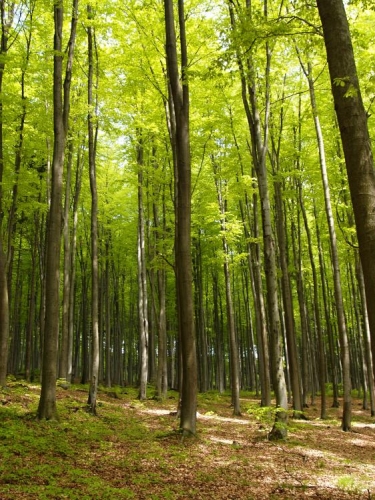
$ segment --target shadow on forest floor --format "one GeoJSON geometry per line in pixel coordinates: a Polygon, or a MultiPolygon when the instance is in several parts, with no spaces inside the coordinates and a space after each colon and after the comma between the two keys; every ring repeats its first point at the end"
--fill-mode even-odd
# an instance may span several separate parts
{"type": "Polygon", "coordinates": [[[242,417],[233,417],[229,397],[212,392],[199,395],[197,438],[182,442],[178,430],[178,421],[171,414],[176,409],[177,393],[171,392],[164,404],[152,399],[140,403],[136,398],[137,392],[131,388],[103,390],[99,393],[98,418],[86,412],[87,387],[73,386],[67,390],[57,388],[58,407],[60,422],[40,422],[35,418],[41,387],[23,382],[10,382],[8,388],[0,392],[0,500],[35,499],[153,499],[283,499],[300,498],[323,499],[375,499],[375,420],[362,410],[360,400],[353,400],[353,431],[345,433],[340,430],[340,408],[329,408],[329,420],[319,421],[319,409],[317,405],[306,409],[307,420],[290,420],[287,440],[277,443],[266,440],[272,424],[272,411],[261,409],[253,394],[243,392],[241,401],[242,417]]]}

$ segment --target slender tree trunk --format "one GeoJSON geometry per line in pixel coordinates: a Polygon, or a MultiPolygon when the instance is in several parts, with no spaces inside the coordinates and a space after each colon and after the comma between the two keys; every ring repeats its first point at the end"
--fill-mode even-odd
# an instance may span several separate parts
{"type": "Polygon", "coordinates": [[[73,382],[74,377],[78,374],[75,368],[76,364],[73,361],[74,328],[75,298],[76,274],[76,258],[77,238],[78,216],[78,206],[81,188],[82,172],[83,165],[82,156],[83,145],[78,148],[76,169],[75,190],[73,199],[72,218],[73,219],[71,240],[70,249],[70,264],[69,268],[70,272],[69,299],[69,315],[68,320],[69,324],[68,331],[68,363],[67,374],[68,382],[73,382]]]}
{"type": "Polygon", "coordinates": [[[371,416],[375,416],[375,387],[373,371],[373,360],[371,350],[370,333],[367,309],[366,300],[366,296],[363,273],[361,265],[357,257],[356,267],[356,271],[359,288],[361,299],[362,310],[363,328],[362,327],[363,335],[363,342],[365,357],[365,361],[367,366],[367,370],[368,384],[370,396],[371,408],[371,416]]]}
{"type": "MultiPolygon", "coordinates": [[[[160,399],[165,399],[167,395],[168,385],[167,343],[167,333],[166,310],[166,270],[163,268],[157,270],[157,285],[159,302],[158,321],[158,347],[157,370],[157,381],[156,385],[157,391],[157,397],[160,399]]],[[[159,246],[162,241],[160,234],[165,234],[165,202],[164,191],[162,197],[163,214],[162,219],[162,227],[160,224],[157,203],[153,203],[154,224],[156,229],[156,252],[158,256],[160,252],[159,246]]]]}
{"type": "MultiPolygon", "coordinates": [[[[286,386],[283,365],[282,347],[281,343],[282,335],[279,312],[277,275],[275,242],[272,224],[270,199],[266,163],[266,158],[268,146],[268,137],[270,102],[270,80],[271,52],[268,44],[266,43],[265,52],[266,58],[265,79],[266,83],[265,94],[265,107],[262,133],[261,119],[257,102],[257,88],[254,80],[247,81],[244,70],[243,61],[240,54],[237,54],[241,77],[242,97],[252,141],[252,154],[257,177],[261,208],[261,216],[263,229],[264,267],[266,276],[268,313],[269,323],[271,355],[271,365],[273,384],[278,409],[275,425],[270,434],[271,439],[285,438],[287,434],[287,410],[288,406],[286,386]]],[[[253,75],[251,59],[247,57],[247,75],[253,75]]],[[[234,13],[232,4],[230,4],[232,27],[235,27],[234,13]]],[[[248,13],[251,17],[251,3],[247,2],[248,13]]],[[[267,1],[264,5],[264,15],[267,19],[267,1]]]]}
{"type": "Polygon", "coordinates": [[[93,96],[94,76],[94,54],[95,34],[92,26],[93,14],[91,6],[87,5],[87,10],[88,26],[87,30],[88,40],[88,106],[89,110],[88,117],[88,145],[89,171],[91,198],[91,315],[92,335],[91,358],[90,384],[88,400],[89,409],[92,414],[96,415],[96,410],[99,370],[99,280],[98,257],[98,198],[96,176],[96,157],[97,123],[94,126],[96,104],[93,96]]]}
{"type": "Polygon", "coordinates": [[[112,333],[111,312],[111,296],[110,263],[110,231],[108,231],[107,238],[105,245],[105,254],[106,258],[105,263],[105,288],[104,292],[105,296],[105,333],[106,331],[105,339],[106,349],[105,378],[106,386],[110,388],[112,384],[112,378],[111,374],[112,370],[112,361],[111,352],[114,347],[114,341],[112,333]]]}
{"type": "Polygon", "coordinates": [[[165,399],[167,395],[168,385],[167,356],[167,340],[166,317],[166,273],[164,269],[160,269],[157,274],[158,282],[159,308],[159,324],[158,347],[158,358],[157,381],[157,394],[160,399],[165,399]]]}
{"type": "Polygon", "coordinates": [[[176,249],[176,265],[180,342],[182,365],[182,385],[181,396],[182,400],[180,422],[180,426],[184,435],[196,435],[197,374],[196,345],[194,326],[194,309],[192,285],[191,228],[191,177],[189,127],[189,90],[186,71],[188,66],[185,26],[184,5],[183,0],[178,1],[181,59],[183,85],[180,81],[178,68],[176,38],[174,23],[173,0],[164,0],[166,33],[166,49],[168,74],[173,102],[173,107],[176,120],[176,162],[178,174],[177,183],[177,226],[176,249]]]}
{"type": "MultiPolygon", "coordinates": [[[[63,61],[63,48],[62,44],[63,24],[63,7],[62,2],[56,2],[54,8],[55,35],[54,40],[54,75],[53,92],[54,114],[54,143],[51,188],[51,202],[47,224],[46,247],[46,313],[42,373],[42,386],[38,412],[39,419],[50,419],[57,418],[56,399],[57,350],[59,331],[59,306],[60,246],[62,222],[62,199],[64,154],[68,124],[70,99],[69,92],[75,39],[76,17],[76,8],[74,9],[72,21],[67,64],[63,91],[62,71],[63,61]]],[[[75,0],[74,6],[77,7],[77,0],[75,0]]]]}
{"type": "Polygon", "coordinates": [[[347,333],[343,302],[339,262],[336,233],[330,197],[330,192],[327,172],[324,142],[316,102],[314,85],[310,63],[308,63],[307,69],[303,68],[309,83],[310,98],[314,119],[315,129],[317,138],[322,179],[328,227],[329,231],[334,283],[335,301],[337,315],[341,355],[343,376],[344,404],[342,422],[342,427],[344,431],[350,430],[351,424],[351,390],[350,367],[349,350],[347,333]]]}
{"type": "Polygon", "coordinates": [[[224,345],[223,330],[220,311],[221,309],[221,299],[219,290],[218,277],[214,272],[212,276],[213,288],[213,306],[214,310],[213,312],[214,316],[213,320],[214,330],[216,334],[216,342],[215,346],[216,354],[216,387],[219,393],[223,393],[225,389],[225,375],[224,350],[224,345]]]}
{"type": "Polygon", "coordinates": [[[28,299],[28,307],[25,346],[25,378],[27,381],[31,381],[32,367],[33,333],[34,333],[36,302],[36,262],[37,256],[36,256],[38,232],[36,231],[34,235],[34,240],[32,244],[31,257],[30,285],[28,299]]]}
{"type": "Polygon", "coordinates": [[[70,270],[71,258],[69,222],[71,181],[71,175],[73,156],[73,143],[71,140],[69,147],[68,158],[66,168],[65,193],[63,229],[64,259],[63,282],[62,318],[62,328],[59,365],[59,378],[68,380],[69,347],[69,317],[70,295],[70,270]]]}
{"type": "Polygon", "coordinates": [[[139,325],[139,399],[143,400],[147,398],[148,364],[148,335],[149,337],[148,312],[147,281],[145,255],[145,227],[143,203],[143,171],[144,167],[143,156],[143,148],[142,137],[140,136],[138,141],[137,152],[138,176],[138,303],[139,325]]]}
{"type": "MultiPolygon", "coordinates": [[[[313,294],[314,316],[318,343],[319,367],[319,383],[321,399],[321,408],[320,419],[326,419],[326,389],[325,385],[326,379],[326,367],[324,343],[321,321],[321,317],[319,301],[319,288],[316,268],[315,263],[311,233],[305,208],[302,194],[302,186],[299,179],[297,184],[299,205],[302,215],[305,230],[307,238],[309,259],[312,272],[313,284],[313,294]]],[[[300,152],[302,147],[301,134],[301,101],[299,104],[299,119],[298,136],[296,139],[298,151],[300,152]]],[[[300,170],[299,159],[299,154],[296,163],[297,169],[300,170]]]]}
{"type": "Polygon", "coordinates": [[[276,210],[276,222],[278,241],[280,267],[282,272],[281,280],[282,296],[284,308],[286,341],[288,347],[291,388],[293,399],[293,407],[296,417],[300,417],[303,410],[301,392],[301,381],[299,365],[295,325],[293,310],[293,304],[290,279],[289,274],[289,266],[287,254],[286,229],[284,219],[284,213],[282,197],[282,187],[280,182],[274,182],[274,191],[276,210]]]}
{"type": "Polygon", "coordinates": [[[222,194],[222,181],[220,178],[219,166],[216,164],[214,159],[212,159],[215,177],[215,182],[216,186],[218,203],[221,219],[220,221],[222,234],[222,242],[224,257],[224,273],[226,297],[228,334],[230,349],[230,360],[231,380],[233,415],[241,415],[240,404],[240,374],[238,345],[235,318],[231,285],[231,281],[229,263],[230,255],[227,240],[227,236],[225,201],[222,194]]]}
{"type": "Polygon", "coordinates": [[[11,255],[9,253],[9,244],[13,230],[12,220],[8,227],[8,233],[6,237],[4,234],[4,198],[3,184],[4,162],[4,154],[3,109],[3,82],[6,58],[8,51],[8,43],[9,31],[13,23],[14,11],[14,2],[8,7],[8,2],[1,0],[0,3],[1,25],[0,54],[0,153],[0,387],[5,386],[6,382],[7,369],[9,345],[9,331],[10,325],[8,273],[11,255]]]}
{"type": "Polygon", "coordinates": [[[316,223],[316,234],[318,250],[320,271],[321,290],[324,310],[327,334],[328,339],[329,355],[331,369],[333,392],[333,402],[332,407],[339,407],[338,395],[338,369],[336,360],[336,356],[333,332],[331,322],[331,318],[329,310],[329,294],[327,290],[325,264],[323,256],[323,249],[321,243],[320,231],[318,223],[316,207],[314,205],[314,215],[316,223]]]}
{"type": "MultiPolygon", "coordinates": [[[[261,253],[259,243],[251,243],[249,254],[249,269],[252,276],[252,289],[255,305],[255,312],[259,353],[260,377],[262,389],[261,400],[261,406],[266,407],[271,406],[271,392],[270,367],[269,346],[267,328],[267,322],[262,279],[261,272],[261,253]]],[[[257,240],[259,236],[258,223],[258,197],[254,193],[253,200],[253,229],[254,239],[257,240]]]]}
{"type": "Polygon", "coordinates": [[[198,352],[199,387],[201,392],[206,392],[208,389],[208,350],[204,301],[202,262],[201,245],[199,235],[194,244],[195,251],[193,260],[194,278],[194,282],[196,321],[197,344],[198,352]]]}
{"type": "MultiPolygon", "coordinates": [[[[248,267],[250,275],[250,280],[255,309],[255,322],[256,330],[259,366],[259,375],[261,391],[261,407],[271,406],[270,368],[269,357],[269,350],[267,333],[266,314],[264,302],[262,278],[261,273],[261,262],[259,243],[248,243],[248,267]]],[[[250,231],[248,227],[247,220],[249,221],[249,227],[251,227],[251,221],[249,201],[246,193],[245,200],[245,205],[240,201],[240,209],[244,227],[245,237],[250,241],[250,231]]],[[[257,196],[254,192],[253,199],[253,213],[252,234],[255,241],[259,238],[258,228],[257,205],[257,196]]]]}

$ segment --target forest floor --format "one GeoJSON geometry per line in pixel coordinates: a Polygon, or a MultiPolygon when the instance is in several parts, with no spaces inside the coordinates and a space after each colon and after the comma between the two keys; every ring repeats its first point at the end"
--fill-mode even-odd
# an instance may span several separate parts
{"type": "Polygon", "coordinates": [[[340,431],[340,408],[328,408],[329,420],[319,421],[319,407],[314,405],[306,409],[307,420],[289,419],[288,438],[280,442],[268,441],[267,436],[272,426],[272,411],[261,409],[258,401],[252,393],[241,393],[242,417],[232,417],[229,394],[221,395],[214,392],[199,395],[197,437],[182,441],[175,415],[178,395],[171,391],[163,404],[151,398],[141,403],[136,398],[137,392],[131,388],[102,389],[99,393],[98,416],[87,414],[87,386],[73,386],[67,390],[57,387],[59,422],[36,420],[36,414],[40,391],[40,386],[13,380],[6,389],[0,391],[0,500],[37,499],[101,500],[142,499],[156,500],[173,499],[340,499],[375,499],[375,419],[362,410],[362,401],[353,399],[353,427],[351,432],[340,431]]]}

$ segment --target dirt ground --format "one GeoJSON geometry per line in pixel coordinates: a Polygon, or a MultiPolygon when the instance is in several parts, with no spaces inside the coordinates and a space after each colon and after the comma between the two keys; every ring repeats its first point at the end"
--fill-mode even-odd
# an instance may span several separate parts
{"type": "Polygon", "coordinates": [[[242,417],[233,417],[229,396],[211,392],[199,396],[197,436],[182,441],[178,429],[178,421],[173,414],[176,410],[177,394],[172,392],[163,404],[151,398],[144,402],[137,401],[136,392],[130,389],[102,390],[99,394],[98,417],[89,416],[85,408],[87,395],[83,387],[57,390],[60,422],[38,422],[35,417],[40,388],[23,383],[22,387],[10,387],[0,394],[0,500],[33,499],[195,499],[290,499],[298,498],[321,499],[375,499],[375,419],[370,417],[369,411],[363,411],[360,400],[353,400],[353,425],[351,433],[340,430],[340,408],[329,408],[329,419],[320,421],[318,405],[309,406],[305,413],[307,420],[289,418],[288,439],[276,443],[267,439],[273,420],[272,413],[259,408],[259,402],[251,394],[244,394],[241,400],[242,417]]]}

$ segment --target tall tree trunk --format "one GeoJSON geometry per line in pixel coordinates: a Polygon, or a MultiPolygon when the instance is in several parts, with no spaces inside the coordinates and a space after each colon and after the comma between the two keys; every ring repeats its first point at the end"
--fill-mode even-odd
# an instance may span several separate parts
{"type": "Polygon", "coordinates": [[[68,156],[66,168],[65,193],[63,224],[64,265],[63,270],[63,288],[62,311],[62,328],[60,349],[59,356],[59,378],[67,380],[68,378],[69,350],[69,317],[70,295],[70,271],[71,259],[69,215],[70,209],[71,174],[73,158],[73,143],[71,139],[69,146],[68,156]]]}
{"type": "Polygon", "coordinates": [[[310,94],[311,105],[313,113],[316,134],[319,153],[319,159],[322,178],[327,221],[329,231],[334,283],[335,302],[337,314],[343,376],[344,405],[343,410],[342,425],[343,431],[348,431],[351,426],[351,390],[350,367],[349,350],[347,333],[343,302],[339,260],[337,246],[337,241],[333,213],[331,204],[326,162],[324,142],[316,102],[314,84],[311,66],[309,62],[306,69],[301,61],[301,65],[308,81],[310,94]]]}
{"type": "Polygon", "coordinates": [[[293,399],[293,408],[295,411],[295,416],[298,418],[303,410],[301,391],[301,381],[297,345],[294,316],[293,311],[293,304],[291,286],[289,274],[289,265],[287,253],[286,228],[284,218],[284,212],[282,196],[282,187],[280,181],[274,182],[274,193],[276,209],[276,224],[278,239],[279,256],[280,266],[282,273],[281,279],[282,297],[284,309],[286,342],[288,347],[290,379],[291,383],[291,388],[293,399]]]}
{"type": "Polygon", "coordinates": [[[226,299],[228,335],[230,348],[230,362],[231,384],[232,395],[233,415],[241,415],[240,404],[240,374],[238,345],[235,318],[231,285],[231,281],[229,263],[230,255],[227,240],[226,211],[225,206],[226,202],[223,198],[222,191],[222,181],[220,177],[220,170],[213,157],[212,162],[214,170],[218,204],[221,218],[220,222],[222,235],[222,242],[224,257],[224,272],[226,299]]]}
{"type": "Polygon", "coordinates": [[[366,301],[366,296],[363,273],[361,265],[357,256],[356,263],[356,271],[359,289],[361,298],[362,314],[363,326],[362,325],[363,337],[363,343],[365,356],[365,360],[367,367],[368,386],[370,395],[371,409],[371,416],[375,416],[375,387],[373,369],[373,363],[374,361],[372,356],[371,349],[370,333],[368,315],[366,301]]]}
{"type": "Polygon", "coordinates": [[[176,124],[176,162],[178,175],[177,182],[177,218],[176,263],[177,287],[179,314],[179,331],[182,365],[182,378],[180,426],[184,435],[196,435],[197,375],[196,344],[194,326],[194,307],[192,285],[191,232],[191,175],[189,129],[189,90],[186,71],[188,66],[185,26],[184,5],[183,0],[178,0],[178,11],[181,57],[181,72],[182,84],[179,78],[173,4],[173,0],[164,0],[166,33],[166,45],[167,65],[176,124]]]}
{"type": "Polygon", "coordinates": [[[148,313],[147,280],[145,254],[145,227],[143,201],[143,171],[144,167],[143,154],[143,144],[141,134],[138,139],[137,152],[138,176],[138,304],[139,328],[139,399],[143,400],[147,398],[148,364],[148,334],[149,336],[148,313]]]}
{"type": "Polygon", "coordinates": [[[76,169],[75,190],[73,199],[72,218],[73,219],[71,240],[70,249],[70,264],[69,268],[70,272],[69,299],[69,316],[68,320],[69,324],[68,331],[68,360],[67,377],[69,382],[73,382],[74,377],[78,375],[75,368],[76,364],[73,361],[74,327],[75,297],[76,275],[76,258],[77,238],[78,216],[78,208],[81,186],[83,164],[82,157],[83,146],[82,145],[78,148],[76,169]]]}
{"type": "Polygon", "coordinates": [[[69,116],[70,98],[70,88],[77,20],[78,0],[74,0],[65,77],[63,90],[62,72],[63,62],[63,47],[62,43],[63,27],[63,2],[56,2],[54,6],[54,23],[55,27],[54,44],[54,66],[53,89],[54,119],[54,142],[51,187],[51,201],[47,223],[46,246],[46,312],[42,370],[42,385],[37,417],[41,419],[50,419],[57,418],[56,399],[56,380],[57,368],[56,364],[59,330],[59,310],[60,246],[62,222],[62,200],[64,155],[69,116]]]}
{"type": "MultiPolygon", "coordinates": [[[[295,416],[300,416],[303,409],[301,389],[301,382],[295,325],[291,284],[290,280],[286,223],[285,221],[286,217],[282,191],[285,187],[277,176],[280,175],[280,161],[281,139],[283,134],[284,122],[284,109],[282,105],[279,115],[278,132],[271,135],[272,150],[269,155],[275,177],[274,186],[275,212],[276,231],[278,243],[279,257],[281,272],[281,281],[282,299],[284,311],[285,332],[288,354],[291,388],[293,399],[293,407],[295,411],[295,416]]],[[[284,101],[284,88],[282,94],[282,101],[284,101]]]]}
{"type": "MultiPolygon", "coordinates": [[[[375,309],[373,305],[375,301],[375,267],[373,261],[373,257],[375,253],[375,175],[373,157],[367,123],[367,116],[364,108],[359,85],[349,27],[343,2],[342,0],[317,0],[318,9],[322,24],[335,106],[343,147],[358,236],[359,248],[365,283],[368,314],[371,336],[372,355],[375,360],[375,309]]],[[[373,367],[375,375],[375,363],[373,367]]]]}
{"type": "MultiPolygon", "coordinates": [[[[166,303],[166,270],[163,268],[157,270],[157,286],[159,302],[158,321],[158,348],[157,371],[157,379],[156,383],[157,393],[157,397],[161,399],[165,399],[167,395],[168,385],[167,343],[166,303]]],[[[154,223],[156,230],[155,239],[156,237],[156,252],[158,256],[160,252],[159,245],[162,241],[161,234],[165,234],[166,229],[165,224],[166,220],[165,215],[165,200],[164,191],[163,189],[162,200],[163,213],[162,220],[163,220],[161,227],[160,223],[157,204],[154,200],[153,207],[154,223]]]]}
{"type": "MultiPolygon", "coordinates": [[[[259,361],[261,388],[261,406],[266,407],[271,406],[271,392],[270,369],[270,363],[269,346],[267,328],[267,322],[261,270],[261,257],[260,244],[257,242],[249,243],[249,268],[251,276],[252,291],[255,304],[255,311],[257,334],[259,354],[259,361]]],[[[253,199],[253,235],[256,242],[259,237],[258,222],[258,197],[254,192],[253,199]]]]}
{"type": "Polygon", "coordinates": [[[314,205],[314,216],[316,223],[316,234],[318,251],[320,272],[321,289],[326,326],[328,341],[330,365],[331,369],[333,393],[333,400],[332,407],[339,407],[338,380],[338,364],[336,358],[336,354],[334,342],[334,335],[331,322],[332,321],[329,309],[329,294],[327,290],[326,269],[321,241],[320,231],[318,223],[316,207],[314,205]]]}
{"type": "Polygon", "coordinates": [[[29,382],[31,379],[33,362],[32,364],[33,341],[33,337],[35,321],[36,299],[36,280],[37,240],[39,236],[38,232],[36,229],[31,246],[31,260],[30,285],[28,299],[28,308],[26,329],[25,338],[25,379],[29,382]]]}
{"type": "Polygon", "coordinates": [[[245,204],[240,200],[240,210],[248,249],[248,265],[250,276],[250,280],[255,309],[255,321],[257,337],[257,346],[259,353],[258,357],[259,363],[259,374],[261,390],[261,406],[266,407],[271,405],[270,369],[266,314],[264,302],[263,288],[261,272],[261,265],[260,244],[257,242],[259,235],[258,227],[257,196],[255,191],[253,197],[253,217],[250,216],[251,211],[250,204],[247,193],[245,193],[245,204]],[[252,227],[252,236],[253,242],[250,242],[250,227],[252,227]]]}
{"type": "Polygon", "coordinates": [[[213,290],[213,324],[216,335],[215,351],[216,357],[216,387],[219,393],[223,393],[225,389],[225,373],[224,350],[224,345],[223,330],[221,318],[222,317],[221,310],[221,300],[220,291],[217,274],[213,272],[212,276],[213,290]]]}
{"type": "MultiPolygon", "coordinates": [[[[265,107],[262,134],[261,118],[257,101],[257,85],[251,76],[249,82],[245,74],[243,60],[239,51],[237,55],[241,78],[242,96],[245,111],[252,140],[251,151],[257,177],[261,208],[261,216],[263,229],[264,267],[266,276],[268,315],[269,321],[271,356],[271,367],[273,384],[278,410],[275,425],[270,434],[271,439],[285,438],[287,434],[287,411],[288,405],[285,378],[283,367],[282,345],[281,341],[282,337],[279,312],[277,275],[275,242],[272,224],[270,199],[266,161],[268,146],[269,114],[270,108],[270,81],[271,51],[267,42],[265,52],[266,59],[265,78],[266,83],[265,94],[265,107]]],[[[246,74],[253,75],[252,63],[249,55],[246,60],[247,68],[246,74]]],[[[235,28],[235,21],[233,3],[230,3],[231,26],[235,28]]],[[[264,2],[264,15],[267,19],[267,2],[264,2]]],[[[251,3],[247,1],[248,13],[251,17],[251,3]]]]}
{"type": "Polygon", "coordinates": [[[193,266],[194,280],[196,328],[198,355],[199,387],[201,392],[206,392],[208,389],[208,350],[206,326],[204,303],[202,263],[202,258],[200,236],[194,241],[194,251],[193,266]]]}
{"type": "Polygon", "coordinates": [[[91,198],[91,316],[92,334],[91,357],[90,384],[88,400],[89,409],[92,414],[96,415],[96,410],[99,370],[99,280],[98,257],[98,200],[96,176],[96,149],[97,133],[98,129],[94,114],[96,114],[96,103],[93,96],[94,76],[94,52],[95,36],[94,29],[91,24],[93,19],[92,7],[88,4],[87,8],[88,28],[87,26],[88,43],[88,118],[88,145],[89,171],[91,198]]]}
{"type": "Polygon", "coordinates": [[[105,338],[106,350],[105,375],[106,386],[110,388],[112,384],[112,379],[111,375],[112,369],[112,358],[111,356],[112,346],[114,349],[114,345],[112,332],[113,330],[111,322],[111,294],[110,267],[111,263],[110,258],[110,253],[109,249],[110,245],[110,231],[108,231],[107,238],[105,245],[105,292],[105,330],[106,334],[105,338]]]}
{"type": "Polygon", "coordinates": [[[4,198],[3,184],[4,162],[4,146],[3,117],[3,83],[5,67],[5,63],[8,50],[8,45],[9,31],[13,23],[14,11],[14,2],[7,8],[8,1],[1,0],[0,5],[1,22],[0,59],[0,387],[5,386],[6,382],[7,368],[9,345],[9,332],[10,324],[8,274],[8,270],[10,261],[9,246],[10,238],[9,229],[11,232],[13,226],[8,224],[8,233],[6,237],[4,234],[4,198]]]}

